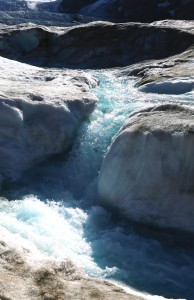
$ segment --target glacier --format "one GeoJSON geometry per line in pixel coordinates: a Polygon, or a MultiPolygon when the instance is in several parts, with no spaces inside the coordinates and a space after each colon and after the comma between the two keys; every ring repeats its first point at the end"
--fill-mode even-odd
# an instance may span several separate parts
{"type": "MultiPolygon", "coordinates": [[[[23,2],[1,0],[0,55],[0,178],[1,186],[0,207],[0,298],[19,299],[69,299],[80,300],[80,294],[87,300],[101,298],[125,300],[132,299],[193,299],[194,258],[193,231],[185,227],[185,222],[192,223],[192,205],[185,206],[186,202],[192,202],[192,178],[186,171],[192,169],[192,147],[185,147],[187,139],[192,133],[185,117],[171,126],[185,126],[184,131],[167,140],[163,149],[160,143],[154,148],[151,140],[147,148],[140,145],[142,157],[135,155],[141,152],[136,151],[132,161],[136,173],[126,185],[127,190],[136,176],[151,170],[154,174],[151,179],[146,176],[136,181],[134,196],[143,194],[151,205],[146,206],[138,219],[122,217],[129,212],[134,218],[139,210],[125,210],[124,214],[99,199],[98,190],[99,179],[103,174],[101,167],[118,137],[130,128],[129,115],[134,120],[138,114],[148,114],[151,107],[160,107],[158,114],[162,114],[161,107],[177,106],[180,112],[186,105],[189,110],[193,111],[193,22],[165,20],[150,24],[99,22],[91,17],[67,14],[58,14],[54,3],[32,3],[33,10],[23,2]],[[174,192],[177,181],[182,193],[189,193],[181,206],[181,223],[176,213],[176,201],[165,207],[162,194],[155,186],[148,189],[150,182],[157,181],[158,175],[162,175],[159,181],[171,197],[174,192]],[[174,150],[164,155],[165,174],[153,164],[154,149],[164,154],[166,148],[174,150]],[[150,211],[151,207],[156,212],[164,212],[171,217],[159,221],[150,211]],[[176,175],[181,161],[188,167],[177,180],[176,175]],[[148,196],[153,195],[162,201],[157,206],[148,196]],[[173,174],[174,178],[170,184],[166,184],[167,178],[173,174]],[[141,220],[151,217],[146,224],[142,225],[141,220]],[[145,148],[148,164],[143,156],[145,148]],[[176,222],[171,216],[174,211],[176,222]]],[[[109,184],[119,169],[117,164],[103,182],[105,188],[117,189],[117,183],[109,184]]],[[[160,136],[159,123],[160,117],[154,118],[155,134],[160,136]]],[[[131,141],[126,156],[134,150],[131,141]]],[[[142,140],[147,138],[153,134],[144,133],[142,140]]],[[[116,179],[125,182],[119,174],[116,179]]],[[[121,167],[128,168],[125,160],[121,167]]]]}

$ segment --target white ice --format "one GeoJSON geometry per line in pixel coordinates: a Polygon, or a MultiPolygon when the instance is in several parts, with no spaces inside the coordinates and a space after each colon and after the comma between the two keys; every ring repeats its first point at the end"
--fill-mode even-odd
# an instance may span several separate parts
{"type": "Polygon", "coordinates": [[[89,92],[91,86],[95,85],[96,81],[91,76],[87,75],[80,71],[65,71],[61,72],[41,69],[2,58],[0,58],[0,72],[1,76],[0,83],[0,167],[0,182],[14,180],[18,179],[23,171],[26,169],[51,155],[61,153],[67,150],[71,145],[82,120],[86,118],[94,109],[97,98],[89,92]]]}
{"type": "Polygon", "coordinates": [[[188,93],[193,91],[194,89],[194,79],[190,78],[180,79],[182,78],[175,80],[166,80],[159,82],[148,83],[138,89],[142,92],[151,93],[163,94],[167,94],[178,95],[188,93]]]}

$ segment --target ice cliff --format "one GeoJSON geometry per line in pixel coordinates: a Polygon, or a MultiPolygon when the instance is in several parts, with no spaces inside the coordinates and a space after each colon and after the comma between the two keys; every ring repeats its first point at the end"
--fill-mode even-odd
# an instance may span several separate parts
{"type": "Polygon", "coordinates": [[[0,163],[0,183],[6,181],[15,180],[19,178],[22,172],[31,166],[53,155],[65,152],[69,149],[72,144],[81,123],[94,109],[97,99],[88,89],[97,84],[96,80],[90,76],[82,72],[66,71],[60,72],[52,70],[45,70],[27,65],[2,58],[0,58],[0,70],[1,74],[0,85],[0,163]]]}
{"type": "Polygon", "coordinates": [[[109,150],[104,160],[100,174],[98,186],[100,201],[101,204],[120,211],[120,214],[134,221],[155,226],[184,230],[194,232],[194,203],[193,199],[194,195],[194,187],[193,183],[194,173],[193,153],[194,135],[194,109],[175,105],[163,105],[151,107],[133,114],[114,141],[109,150]]]}

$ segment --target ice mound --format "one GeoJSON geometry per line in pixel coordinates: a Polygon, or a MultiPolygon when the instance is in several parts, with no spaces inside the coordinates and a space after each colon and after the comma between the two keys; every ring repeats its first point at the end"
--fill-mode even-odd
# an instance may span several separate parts
{"type": "Polygon", "coordinates": [[[188,231],[194,231],[194,187],[193,183],[194,173],[193,151],[194,137],[194,110],[176,105],[162,105],[152,107],[148,109],[132,115],[127,124],[114,141],[105,157],[99,178],[98,186],[100,202],[104,205],[115,209],[129,219],[134,221],[163,227],[188,231]]]}
{"type": "MultiPolygon", "coordinates": [[[[121,67],[152,59],[159,59],[181,53],[191,47],[194,41],[192,29],[188,28],[183,31],[181,28],[174,28],[175,24],[167,26],[163,30],[163,25],[159,26],[151,24],[125,23],[116,23],[98,21],[85,24],[68,27],[61,27],[51,26],[49,27],[37,25],[30,23],[11,26],[0,24],[0,49],[1,55],[7,58],[29,63],[38,66],[95,69],[121,67]],[[80,33],[82,38],[80,40],[80,33]]],[[[77,18],[79,23],[80,17],[77,18]]]]}
{"type": "Polygon", "coordinates": [[[95,96],[89,92],[89,88],[97,83],[95,79],[91,76],[87,75],[80,71],[60,71],[44,70],[8,60],[0,57],[0,71],[1,75],[0,86],[0,182],[14,180],[16,180],[26,168],[52,155],[66,151],[71,146],[80,124],[93,110],[97,100],[95,96]]]}

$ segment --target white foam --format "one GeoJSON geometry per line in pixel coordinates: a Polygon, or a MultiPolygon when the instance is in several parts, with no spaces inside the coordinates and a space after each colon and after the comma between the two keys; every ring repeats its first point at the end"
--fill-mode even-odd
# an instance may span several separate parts
{"type": "MultiPolygon", "coordinates": [[[[108,278],[114,277],[117,272],[128,272],[126,276],[135,278],[137,270],[141,269],[141,276],[149,281],[152,277],[153,283],[156,279],[160,282],[165,281],[173,272],[177,273],[177,269],[169,265],[168,259],[168,255],[163,252],[158,242],[142,238],[134,233],[125,233],[121,227],[110,227],[110,221],[109,214],[102,208],[97,206],[92,208],[87,212],[78,207],[69,207],[51,201],[46,204],[33,195],[29,195],[22,200],[17,200],[9,202],[5,199],[0,199],[0,240],[4,241],[18,250],[25,249],[29,252],[31,263],[34,264],[41,260],[55,260],[62,261],[68,259],[72,260],[77,266],[85,270],[90,276],[108,278]],[[169,271],[165,273],[156,273],[154,278],[153,273],[158,264],[161,264],[161,271],[164,263],[166,270],[169,266],[169,271]],[[158,253],[158,258],[155,262],[155,268],[154,266],[153,252],[158,253]],[[121,271],[117,269],[118,260],[123,261],[121,265],[121,271]],[[94,261],[94,256],[102,261],[99,265],[94,261]],[[107,259],[109,256],[114,258],[112,262],[107,259]],[[160,262],[162,256],[164,261],[160,262]],[[109,266],[105,263],[109,261],[109,266]]],[[[128,287],[116,282],[115,284],[121,286],[126,292],[143,298],[149,300],[161,300],[165,299],[164,297],[154,296],[140,292],[128,286],[128,287]]],[[[66,194],[65,203],[72,203],[71,195],[66,194]]]]}
{"type": "MultiPolygon", "coordinates": [[[[98,107],[90,118],[90,122],[86,122],[81,130],[67,161],[57,161],[49,162],[40,168],[36,168],[32,178],[29,174],[29,186],[25,175],[23,189],[37,191],[38,197],[32,195],[20,200],[10,201],[0,200],[0,237],[3,231],[8,239],[18,247],[21,245],[33,251],[34,262],[41,256],[53,259],[57,258],[62,260],[66,258],[70,259],[80,266],[91,276],[105,278],[113,278],[124,282],[132,287],[156,294],[178,294],[177,290],[183,293],[192,285],[194,264],[191,258],[183,251],[177,251],[173,248],[167,252],[157,240],[143,237],[130,228],[125,230],[122,224],[113,222],[109,213],[101,207],[96,205],[96,195],[94,190],[94,200],[84,196],[87,189],[93,190],[93,186],[90,186],[91,180],[96,177],[104,154],[112,138],[119,129],[131,111],[145,104],[146,99],[150,102],[150,98],[133,88],[134,82],[127,83],[114,77],[111,72],[97,72],[96,75],[101,79],[102,85],[95,89],[100,99],[98,107]],[[81,193],[83,200],[76,200],[71,194],[76,194],[77,188],[81,193]],[[50,201],[45,202],[48,196],[50,201]],[[44,199],[44,203],[38,198],[44,199]]],[[[160,101],[164,97],[154,95],[154,101],[160,101]]],[[[14,199],[18,199],[13,190],[9,191],[14,199]]],[[[19,186],[20,182],[16,188],[16,195],[20,194],[19,186]]],[[[131,294],[131,288],[127,289],[131,294]]]]}
{"type": "Polygon", "coordinates": [[[109,267],[104,270],[100,269],[93,260],[91,247],[84,237],[84,232],[83,228],[87,218],[87,214],[82,209],[78,208],[65,207],[55,202],[44,203],[32,195],[21,200],[17,200],[10,202],[5,199],[0,199],[0,239],[6,240],[10,244],[17,248],[23,247],[30,250],[34,261],[42,258],[63,260],[67,259],[71,259],[77,266],[81,267],[91,274],[100,274],[104,276],[112,271],[109,267]]]}

